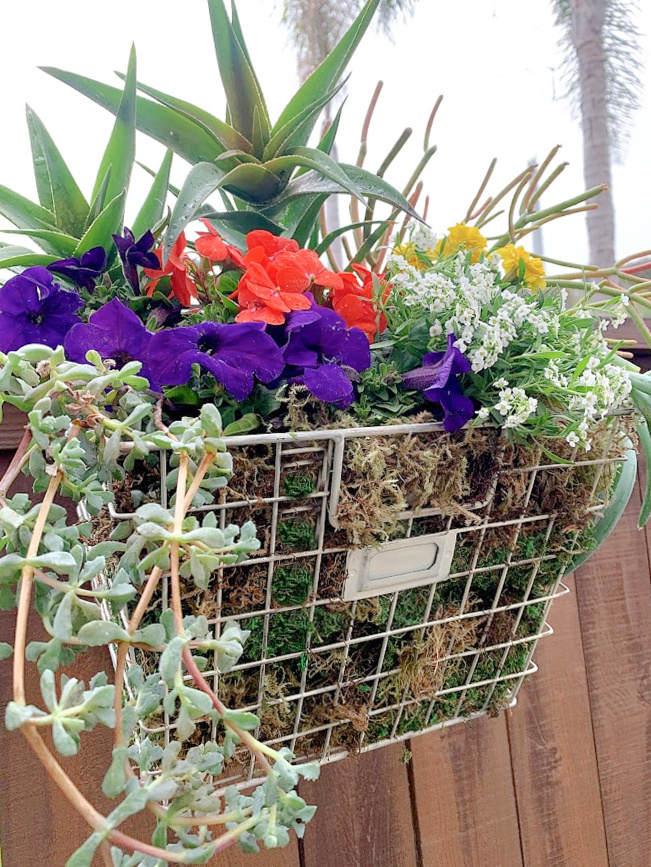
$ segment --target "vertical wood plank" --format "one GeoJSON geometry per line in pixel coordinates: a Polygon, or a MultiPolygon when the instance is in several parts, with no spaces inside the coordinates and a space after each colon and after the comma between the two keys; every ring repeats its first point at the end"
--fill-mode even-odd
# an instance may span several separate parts
{"type": "Polygon", "coordinates": [[[649,589],[649,562],[644,535],[635,528],[640,505],[640,491],[636,489],[624,517],[604,547],[577,571],[576,582],[578,603],[599,772],[610,867],[648,867],[651,861],[651,603],[649,589]]]}
{"type": "Polygon", "coordinates": [[[412,742],[414,788],[422,855],[422,867],[523,867],[506,723],[503,715],[497,719],[481,719],[469,725],[459,724],[449,729],[415,738],[412,742]]]}
{"type": "Polygon", "coordinates": [[[384,748],[323,767],[319,781],[302,785],[301,794],[308,802],[318,806],[317,813],[307,827],[304,842],[304,867],[417,867],[415,832],[412,817],[407,769],[402,760],[403,748],[400,744],[384,748]]]}
{"type": "Polygon", "coordinates": [[[572,581],[567,582],[573,590],[571,594],[555,602],[549,617],[556,634],[539,642],[535,658],[540,670],[525,683],[519,693],[518,704],[508,716],[507,721],[525,867],[565,867],[571,865],[589,865],[593,867],[609,867],[597,764],[590,711],[577,602],[572,581]]]}

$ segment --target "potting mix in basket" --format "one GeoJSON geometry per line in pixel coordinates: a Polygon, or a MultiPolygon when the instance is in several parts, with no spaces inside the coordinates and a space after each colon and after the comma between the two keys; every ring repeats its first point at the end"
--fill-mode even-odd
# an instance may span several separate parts
{"type": "MultiPolygon", "coordinates": [[[[0,186],[0,212],[43,251],[4,244],[0,256],[7,277],[0,291],[0,400],[26,413],[24,435],[0,484],[0,606],[17,607],[15,645],[0,644],[1,656],[14,655],[14,699],[7,708],[6,725],[21,730],[69,799],[88,820],[93,834],[68,864],[88,866],[97,850],[115,867],[203,862],[237,841],[247,850],[284,845],[314,813],[295,790],[300,777],[314,779],[322,762],[512,706],[524,678],[536,669],[531,657],[553,598],[566,591],[561,578],[612,530],[633,488],[637,436],[650,449],[651,383],[619,353],[622,343],[604,333],[649,304],[646,283],[621,264],[606,272],[536,257],[529,252],[530,233],[551,219],[585,210],[598,189],[541,211],[540,195],[557,175],[552,154],[480,204],[490,172],[462,222],[433,232],[418,212],[417,172],[403,195],[381,177],[330,157],[338,120],[310,147],[320,110],[338,93],[340,76],[378,4],[370,0],[349,32],[272,125],[236,19],[229,20],[221,0],[209,0],[209,8],[229,111],[229,123],[138,82],[133,54],[121,90],[58,70],[47,70],[113,112],[117,119],[90,198],[86,200],[39,117],[28,114],[39,204],[0,186]],[[116,809],[104,818],[72,783],[38,732],[51,727],[56,753],[73,756],[97,723],[114,729],[114,750],[99,773],[116,809]],[[125,201],[138,129],[169,147],[144,203],[125,226],[125,201]],[[78,655],[105,644],[114,659],[87,684],[69,676],[78,655]],[[352,224],[327,230],[319,214],[333,192],[351,197],[352,224]],[[138,841],[119,829],[125,818],[147,807],[158,819],[152,842],[138,841]],[[39,666],[42,700],[38,706],[25,703],[25,664],[39,666]],[[172,151],[193,165],[181,189],[169,185],[172,151]],[[45,635],[27,645],[26,623],[32,603],[42,619],[45,635]],[[10,490],[21,472],[32,477],[37,499],[10,490]]],[[[421,170],[431,155],[428,130],[421,170]]]]}

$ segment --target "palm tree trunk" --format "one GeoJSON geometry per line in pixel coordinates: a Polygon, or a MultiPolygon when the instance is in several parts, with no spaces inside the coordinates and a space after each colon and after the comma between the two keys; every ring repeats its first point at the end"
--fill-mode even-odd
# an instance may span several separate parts
{"type": "Polygon", "coordinates": [[[571,0],[572,40],[576,53],[580,83],[580,102],[583,138],[584,178],[587,189],[606,183],[609,189],[598,197],[598,210],[588,212],[587,219],[590,263],[606,267],[615,261],[614,243],[614,214],[611,188],[610,152],[607,109],[605,59],[603,47],[603,34],[606,0],[571,0]]]}

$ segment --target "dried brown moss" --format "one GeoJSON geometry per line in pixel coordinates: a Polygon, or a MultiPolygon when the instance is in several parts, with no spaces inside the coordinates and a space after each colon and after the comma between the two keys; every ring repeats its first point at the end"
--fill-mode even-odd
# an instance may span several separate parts
{"type": "Polygon", "coordinates": [[[438,431],[432,433],[354,438],[347,441],[337,515],[339,526],[347,531],[350,540],[354,546],[370,546],[395,536],[403,512],[437,507],[444,514],[471,516],[466,506],[484,498],[496,469],[494,458],[497,432],[469,429],[454,436],[438,431]]]}

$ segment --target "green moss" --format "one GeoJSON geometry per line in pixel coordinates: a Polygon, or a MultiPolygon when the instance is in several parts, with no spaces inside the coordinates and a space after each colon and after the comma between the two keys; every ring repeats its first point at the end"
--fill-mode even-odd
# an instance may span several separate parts
{"type": "Polygon", "coordinates": [[[274,600],[282,605],[298,605],[303,603],[307,598],[312,588],[313,582],[313,576],[311,571],[303,565],[294,563],[280,566],[275,571],[273,576],[272,593],[274,600]]]}
{"type": "Polygon", "coordinates": [[[404,734],[408,732],[416,732],[422,730],[427,725],[427,715],[430,703],[429,701],[424,701],[419,704],[405,708],[405,709],[398,725],[397,734],[404,734]]]}
{"type": "Polygon", "coordinates": [[[314,629],[307,613],[303,611],[291,611],[289,612],[280,612],[271,616],[270,619],[266,653],[267,657],[282,655],[290,653],[300,653],[305,651],[308,637],[314,629]]]}
{"type": "Polygon", "coordinates": [[[283,482],[283,490],[285,496],[295,499],[303,498],[309,496],[315,489],[315,483],[311,476],[304,473],[294,473],[284,477],[283,482]]]}
{"type": "Polygon", "coordinates": [[[316,545],[314,530],[310,522],[305,520],[296,518],[282,521],[278,524],[277,531],[278,540],[292,550],[306,551],[315,549],[316,545]]]}
{"type": "Polygon", "coordinates": [[[392,732],[395,719],[395,711],[389,711],[383,713],[377,714],[370,717],[366,734],[368,741],[375,742],[389,738],[392,732]]]}
{"type": "Polygon", "coordinates": [[[315,643],[324,644],[328,644],[344,640],[350,621],[350,614],[347,612],[328,610],[325,606],[320,606],[315,611],[314,619],[315,639],[315,643]]]}

